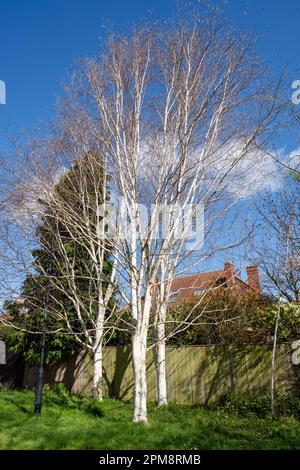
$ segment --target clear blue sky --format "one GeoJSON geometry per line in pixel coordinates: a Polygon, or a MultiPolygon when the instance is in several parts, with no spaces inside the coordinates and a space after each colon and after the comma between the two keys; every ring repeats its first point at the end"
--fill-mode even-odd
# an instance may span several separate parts
{"type": "MultiPolygon", "coordinates": [[[[147,15],[150,9],[154,17],[163,18],[170,16],[178,3],[173,0],[112,0],[108,1],[92,0],[0,0],[0,80],[6,81],[7,91],[7,105],[0,105],[0,127],[10,124],[12,128],[25,127],[34,127],[51,115],[51,111],[56,95],[61,92],[60,81],[67,76],[67,71],[77,56],[96,54],[103,20],[107,19],[116,24],[125,21],[134,21],[147,15]]],[[[274,61],[278,66],[284,62],[289,61],[291,81],[300,77],[296,75],[295,69],[300,61],[300,0],[229,0],[223,4],[226,13],[233,18],[237,26],[265,35],[265,42],[262,48],[264,58],[274,61]]]]}

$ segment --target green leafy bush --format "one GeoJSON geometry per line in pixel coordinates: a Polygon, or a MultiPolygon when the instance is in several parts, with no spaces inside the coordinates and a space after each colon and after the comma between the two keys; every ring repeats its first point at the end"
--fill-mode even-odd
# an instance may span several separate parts
{"type": "MultiPolygon", "coordinates": [[[[212,344],[224,345],[229,344],[272,344],[276,319],[279,305],[269,298],[263,298],[254,293],[246,293],[242,295],[229,289],[218,289],[202,296],[192,298],[174,307],[170,310],[168,318],[167,328],[171,333],[180,321],[188,316],[191,325],[176,335],[170,338],[169,344],[180,346],[190,344],[199,344],[203,345],[212,344]]],[[[291,342],[300,338],[300,305],[292,303],[280,303],[280,319],[278,333],[278,342],[291,342]]]]}
{"type": "MultiPolygon", "coordinates": [[[[254,316],[251,319],[249,326],[249,335],[253,342],[270,343],[273,339],[275,325],[278,312],[278,304],[273,304],[267,308],[256,311],[254,316]]],[[[300,305],[292,303],[280,303],[280,319],[278,331],[278,342],[291,342],[300,337],[300,305]]]]}
{"type": "MultiPolygon", "coordinates": [[[[189,344],[199,344],[203,345],[210,344],[238,344],[251,343],[253,338],[252,323],[252,318],[259,318],[263,311],[270,306],[270,299],[263,299],[256,293],[249,292],[242,295],[229,289],[219,289],[195,297],[172,308],[169,313],[167,328],[172,331],[179,321],[187,317],[191,324],[189,327],[170,339],[169,343],[178,346],[189,344]]],[[[258,324],[256,328],[261,328],[258,324]]]]}
{"type": "MultiPolygon", "coordinates": [[[[265,418],[271,415],[270,397],[268,393],[262,396],[256,396],[246,393],[238,396],[227,395],[222,402],[220,402],[218,406],[223,408],[226,411],[230,413],[235,413],[242,417],[247,417],[254,415],[260,418],[265,418]]],[[[279,391],[275,392],[275,408],[277,416],[293,417],[300,421],[300,399],[291,394],[279,391]]]]}

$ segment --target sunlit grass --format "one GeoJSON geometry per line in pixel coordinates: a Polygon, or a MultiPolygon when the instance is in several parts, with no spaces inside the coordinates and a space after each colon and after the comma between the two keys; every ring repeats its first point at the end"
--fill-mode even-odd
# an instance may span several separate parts
{"type": "Polygon", "coordinates": [[[46,391],[41,417],[36,417],[32,414],[34,395],[32,391],[22,391],[0,390],[0,449],[7,449],[300,449],[300,423],[293,418],[274,419],[270,417],[261,420],[255,416],[243,417],[225,411],[221,408],[209,408],[172,405],[159,409],[153,404],[149,404],[149,426],[132,424],[132,404],[108,399],[99,405],[91,404],[89,400],[75,397],[63,398],[50,391],[46,391]]]}

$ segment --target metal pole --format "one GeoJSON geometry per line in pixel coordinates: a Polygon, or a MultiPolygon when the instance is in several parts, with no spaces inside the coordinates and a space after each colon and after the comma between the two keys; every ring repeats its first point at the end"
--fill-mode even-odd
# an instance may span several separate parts
{"type": "Polygon", "coordinates": [[[49,301],[50,293],[50,276],[52,269],[53,240],[53,232],[51,235],[51,243],[50,260],[49,264],[46,294],[45,300],[44,311],[43,331],[42,335],[40,353],[40,357],[39,366],[37,371],[35,395],[34,410],[34,415],[40,415],[41,411],[42,403],[42,396],[44,380],[44,362],[45,356],[46,334],[46,330],[48,322],[49,301]]]}

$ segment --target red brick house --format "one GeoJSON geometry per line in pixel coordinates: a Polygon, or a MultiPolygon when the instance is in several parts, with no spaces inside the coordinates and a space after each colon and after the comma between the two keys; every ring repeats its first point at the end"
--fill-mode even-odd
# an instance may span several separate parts
{"type": "Polygon", "coordinates": [[[177,305],[193,296],[201,295],[202,292],[214,286],[221,286],[224,288],[228,288],[233,289],[239,293],[248,292],[255,292],[260,294],[261,292],[258,268],[257,266],[248,266],[246,269],[248,280],[247,282],[243,281],[239,276],[232,263],[226,262],[222,270],[194,274],[190,274],[178,277],[173,280],[171,289],[170,304],[177,305]]]}

